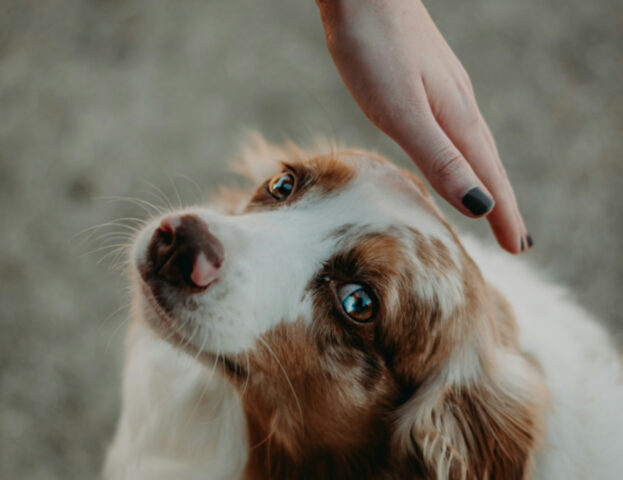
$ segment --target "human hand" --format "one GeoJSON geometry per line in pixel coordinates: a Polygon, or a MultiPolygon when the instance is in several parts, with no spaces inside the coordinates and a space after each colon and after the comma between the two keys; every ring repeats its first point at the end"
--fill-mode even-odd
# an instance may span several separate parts
{"type": "Polygon", "coordinates": [[[437,192],[463,214],[473,217],[486,216],[500,245],[510,253],[518,253],[532,246],[532,240],[526,229],[513,192],[489,129],[479,111],[469,77],[437,28],[420,0],[317,0],[330,53],[345,83],[358,104],[370,120],[403,148],[437,192]]]}

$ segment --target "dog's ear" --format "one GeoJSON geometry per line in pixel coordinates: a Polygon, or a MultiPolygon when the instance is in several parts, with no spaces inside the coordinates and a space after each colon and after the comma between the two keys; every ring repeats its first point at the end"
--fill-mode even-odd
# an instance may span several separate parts
{"type": "Polygon", "coordinates": [[[283,146],[278,146],[268,143],[258,132],[253,132],[248,135],[248,139],[239,153],[232,166],[232,170],[236,173],[249,180],[256,185],[281,172],[284,162],[290,162],[304,158],[304,152],[291,142],[286,142],[283,146]]]}
{"type": "Polygon", "coordinates": [[[401,173],[410,183],[414,185],[422,200],[435,214],[435,215],[445,223],[444,217],[427,187],[425,183],[419,175],[412,171],[404,168],[399,168],[401,173]]]}
{"type": "MultiPolygon", "coordinates": [[[[539,366],[520,353],[514,340],[512,311],[504,308],[504,303],[492,298],[489,312],[497,316],[511,315],[511,318],[489,318],[486,323],[494,327],[489,338],[479,337],[472,347],[464,345],[461,353],[442,366],[418,387],[412,397],[398,409],[394,437],[395,451],[400,452],[401,464],[414,466],[426,473],[425,478],[454,480],[491,479],[520,480],[529,476],[533,462],[533,453],[539,446],[544,416],[548,406],[549,395],[539,366]]],[[[491,290],[493,298],[500,295],[491,290]]]]}
{"type": "Polygon", "coordinates": [[[431,196],[428,190],[425,185],[424,181],[415,173],[405,168],[398,168],[404,177],[411,181],[425,198],[432,200],[431,196]]]}
{"type": "Polygon", "coordinates": [[[256,184],[260,183],[282,171],[284,163],[296,163],[321,155],[333,155],[344,149],[338,143],[325,136],[314,136],[312,143],[302,148],[288,140],[279,145],[269,143],[257,132],[251,132],[239,153],[232,166],[233,171],[256,184]]]}
{"type": "Polygon", "coordinates": [[[438,378],[420,388],[413,398],[401,407],[396,434],[397,448],[406,454],[406,463],[416,463],[433,478],[442,480],[449,479],[495,479],[516,480],[525,479],[531,470],[534,450],[540,437],[542,417],[547,401],[547,392],[533,366],[519,355],[507,352],[498,352],[501,365],[488,375],[484,375],[477,383],[464,385],[453,383],[447,378],[438,378]]]}
{"type": "Polygon", "coordinates": [[[302,151],[295,145],[289,142],[280,147],[269,143],[257,132],[251,132],[231,165],[230,169],[245,180],[245,186],[232,186],[220,187],[210,200],[211,207],[225,214],[232,215],[241,213],[247,205],[256,188],[263,182],[282,171],[284,162],[295,160],[303,157],[302,151]]]}

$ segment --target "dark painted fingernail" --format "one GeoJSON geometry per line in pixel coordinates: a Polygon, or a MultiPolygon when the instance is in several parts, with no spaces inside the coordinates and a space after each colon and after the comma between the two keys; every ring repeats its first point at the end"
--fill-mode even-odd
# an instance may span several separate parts
{"type": "Polygon", "coordinates": [[[526,238],[527,240],[528,248],[530,248],[532,247],[534,243],[532,238],[530,234],[528,234],[526,238]]]}
{"type": "Polygon", "coordinates": [[[473,187],[465,193],[462,199],[463,204],[472,214],[480,216],[490,211],[494,204],[493,199],[489,196],[479,187],[473,187]]]}
{"type": "Polygon", "coordinates": [[[525,249],[525,245],[523,235],[520,239],[520,251],[522,251],[522,253],[525,249]]]}

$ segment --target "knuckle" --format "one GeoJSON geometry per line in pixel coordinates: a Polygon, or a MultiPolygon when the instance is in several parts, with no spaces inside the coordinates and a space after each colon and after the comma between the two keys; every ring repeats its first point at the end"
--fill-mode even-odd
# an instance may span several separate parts
{"type": "Polygon", "coordinates": [[[473,88],[470,76],[465,69],[461,65],[461,69],[459,71],[458,79],[457,83],[460,90],[468,94],[473,94],[473,88]]]}
{"type": "Polygon", "coordinates": [[[391,136],[396,135],[408,118],[414,119],[417,121],[421,120],[422,114],[426,109],[427,105],[427,100],[416,95],[409,97],[407,101],[401,102],[389,101],[389,103],[382,93],[369,93],[362,103],[362,108],[365,114],[374,125],[381,130],[391,136]]]}
{"type": "Polygon", "coordinates": [[[481,118],[469,77],[465,73],[465,76],[460,76],[457,82],[457,92],[462,108],[464,120],[469,126],[474,128],[480,126],[481,118]]]}
{"type": "Polygon", "coordinates": [[[457,76],[455,77],[456,87],[460,94],[466,98],[474,100],[474,88],[471,80],[469,76],[465,70],[461,70],[457,76]]]}
{"type": "Polygon", "coordinates": [[[464,124],[467,129],[471,132],[473,132],[480,129],[481,123],[481,118],[480,113],[474,101],[466,98],[467,105],[464,112],[464,124]]]}
{"type": "Polygon", "coordinates": [[[431,160],[429,172],[432,179],[443,182],[455,178],[456,176],[462,168],[462,156],[451,145],[447,144],[440,148],[431,160]]]}

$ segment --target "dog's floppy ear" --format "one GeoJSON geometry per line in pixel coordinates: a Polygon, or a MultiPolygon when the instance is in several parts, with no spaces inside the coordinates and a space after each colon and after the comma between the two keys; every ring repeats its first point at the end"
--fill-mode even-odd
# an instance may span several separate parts
{"type": "Polygon", "coordinates": [[[407,454],[408,463],[416,463],[433,478],[442,480],[459,479],[471,480],[490,479],[518,480],[526,478],[531,469],[533,460],[532,455],[540,437],[542,414],[547,401],[547,392],[533,366],[519,355],[506,352],[498,352],[502,365],[470,385],[456,385],[446,379],[438,378],[424,386],[402,407],[398,420],[397,440],[402,444],[398,447],[407,454]],[[439,382],[447,383],[440,387],[439,382]]]}
{"type": "Polygon", "coordinates": [[[304,159],[304,152],[291,142],[286,142],[283,146],[278,146],[268,143],[258,132],[253,132],[248,135],[248,139],[238,155],[232,166],[232,170],[252,182],[256,185],[277,174],[281,171],[283,162],[304,159]]]}
{"type": "Polygon", "coordinates": [[[461,345],[462,351],[443,365],[417,388],[413,396],[402,405],[397,413],[394,441],[402,463],[426,472],[425,477],[443,480],[465,479],[520,480],[529,476],[533,462],[533,453],[539,444],[544,416],[548,406],[549,394],[539,367],[519,352],[513,330],[515,325],[511,309],[501,308],[497,292],[492,290],[488,312],[497,318],[488,318],[486,323],[493,328],[490,333],[477,337],[474,345],[461,345]],[[498,318],[506,315],[510,318],[498,318]]]}
{"type": "Polygon", "coordinates": [[[428,199],[431,199],[431,196],[427,189],[423,180],[415,173],[405,168],[399,168],[399,169],[403,176],[412,182],[418,189],[423,196],[428,199]]]}
{"type": "Polygon", "coordinates": [[[232,166],[233,171],[256,184],[264,181],[268,178],[281,172],[284,163],[295,163],[321,155],[333,155],[344,148],[327,137],[315,135],[312,142],[303,149],[287,139],[283,144],[277,145],[269,143],[257,132],[250,132],[248,138],[232,166]]]}
{"type": "Polygon", "coordinates": [[[251,132],[230,167],[233,172],[239,175],[246,181],[244,186],[232,186],[220,187],[210,201],[211,207],[220,211],[225,214],[233,215],[241,213],[247,205],[255,189],[263,182],[280,172],[283,168],[283,162],[303,158],[303,153],[294,143],[288,142],[282,146],[278,146],[268,143],[258,132],[251,132]]]}

